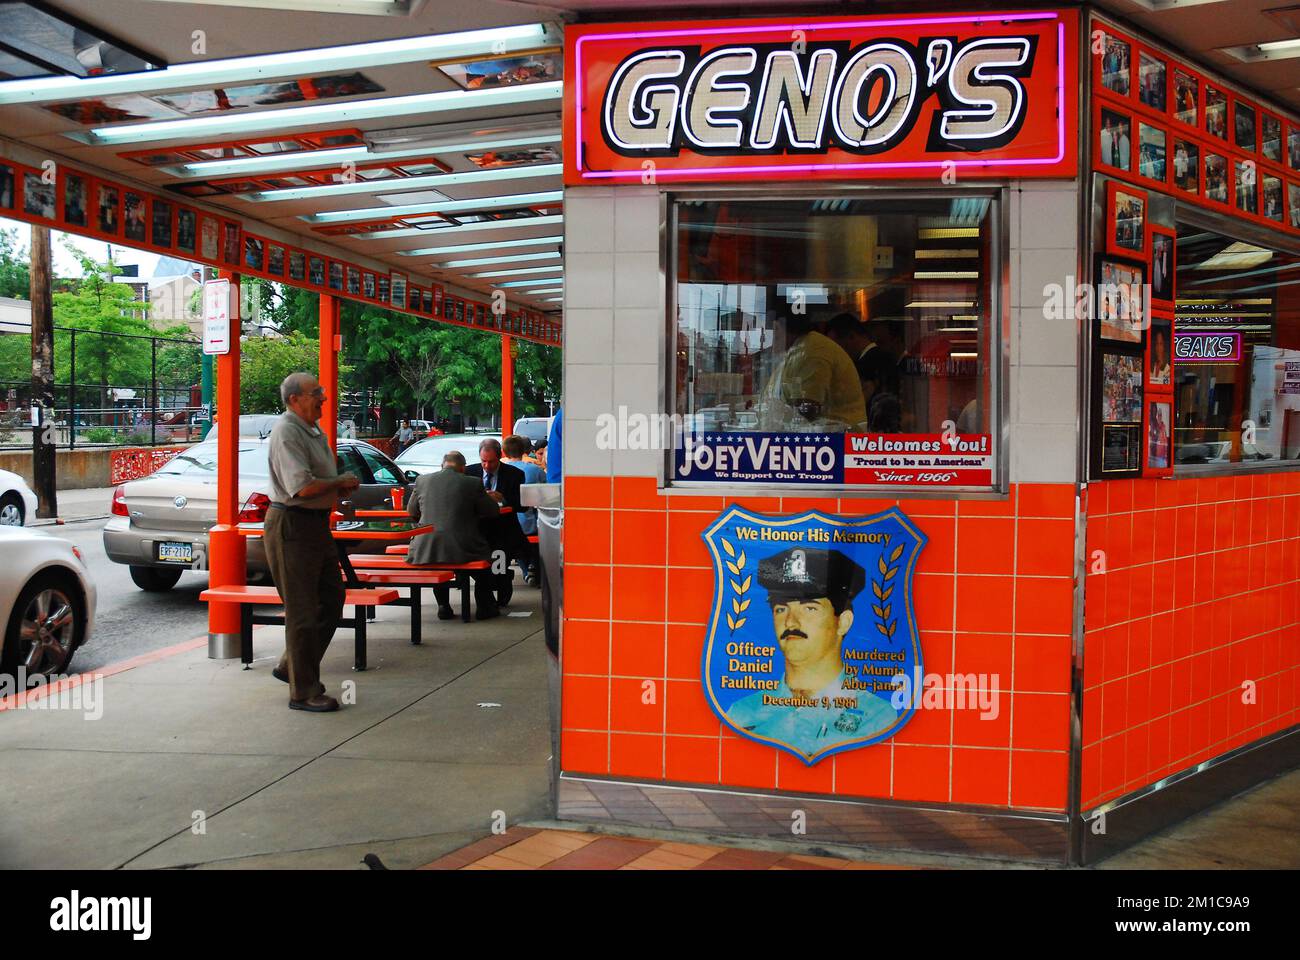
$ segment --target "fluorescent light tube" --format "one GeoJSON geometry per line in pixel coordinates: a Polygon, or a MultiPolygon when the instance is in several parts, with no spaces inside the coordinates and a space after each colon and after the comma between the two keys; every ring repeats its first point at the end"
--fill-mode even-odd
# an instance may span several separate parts
{"type": "Polygon", "coordinates": [[[431,230],[415,228],[398,228],[390,230],[374,231],[348,237],[354,240],[386,240],[407,237],[421,237],[428,238],[433,235],[441,237],[453,234],[459,234],[493,230],[517,228],[525,226],[557,225],[563,223],[563,215],[557,214],[519,219],[512,219],[471,223],[431,230]]]}
{"type": "MultiPolygon", "coordinates": [[[[430,213],[452,213],[504,208],[527,207],[560,202],[563,196],[561,190],[535,193],[506,195],[465,200],[451,201],[435,205],[425,204],[401,205],[362,208],[305,215],[299,219],[316,224],[355,222],[430,213]]],[[[533,222],[541,218],[526,218],[522,220],[510,221],[517,225],[533,222]]]]}
{"type": "Polygon", "coordinates": [[[914,278],[918,280],[953,280],[978,279],[979,275],[979,271],[937,271],[923,270],[925,271],[914,271],[914,278]]]}
{"type": "Polygon", "coordinates": [[[561,255],[558,251],[541,251],[533,253],[455,260],[429,265],[437,269],[445,269],[475,267],[496,264],[516,263],[546,259],[559,259],[561,255]]]}
{"type": "Polygon", "coordinates": [[[400,256],[435,256],[448,254],[467,253],[491,250],[500,250],[504,245],[510,248],[543,246],[562,243],[564,239],[561,235],[544,237],[530,238],[520,240],[492,241],[422,248],[412,250],[396,251],[400,256]]]}
{"type": "Polygon", "coordinates": [[[179,64],[151,72],[81,78],[60,76],[8,81],[0,85],[0,105],[20,103],[36,104],[71,99],[88,99],[125,94],[145,94],[192,87],[211,87],[320,72],[324,64],[332,71],[355,70],[406,63],[481,57],[499,57],[560,42],[545,24],[536,23],[435,35],[429,35],[338,46],[179,64]]]}
{"type": "Polygon", "coordinates": [[[180,139],[238,139],[251,134],[322,125],[355,124],[361,121],[406,115],[550,101],[562,96],[562,81],[468,90],[454,90],[394,97],[383,97],[269,110],[259,110],[235,114],[97,127],[87,132],[64,134],[69,138],[86,144],[117,146],[180,139]]]}
{"type": "MultiPolygon", "coordinates": [[[[529,280],[518,280],[492,284],[492,286],[502,288],[533,288],[544,285],[557,283],[561,278],[536,278],[529,280]]],[[[562,287],[555,287],[552,292],[558,292],[562,287]]]]}
{"type": "Polygon", "coordinates": [[[975,306],[975,303],[970,301],[914,301],[905,305],[905,309],[918,308],[967,308],[975,306]]]}
{"type": "Polygon", "coordinates": [[[488,278],[508,276],[520,276],[529,274],[548,273],[562,273],[564,265],[551,265],[542,267],[520,268],[471,273],[467,276],[479,278],[488,278]]]}
{"type": "Polygon", "coordinates": [[[556,163],[516,167],[475,170],[408,177],[367,180],[359,179],[351,183],[329,184],[316,186],[259,191],[238,195],[243,199],[256,202],[278,202],[345,195],[376,193],[396,193],[428,187],[438,189],[461,184],[558,176],[562,173],[562,164],[556,163]]]}

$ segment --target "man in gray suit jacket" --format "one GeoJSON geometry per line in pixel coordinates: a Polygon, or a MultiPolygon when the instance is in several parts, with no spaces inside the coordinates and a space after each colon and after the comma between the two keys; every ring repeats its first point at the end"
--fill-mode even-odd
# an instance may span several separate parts
{"type": "MultiPolygon", "coordinates": [[[[480,528],[480,520],[499,518],[499,506],[487,493],[480,481],[464,475],[466,460],[460,452],[452,451],[445,455],[440,471],[421,475],[415,483],[407,507],[409,515],[421,524],[432,524],[435,532],[414,537],[406,559],[411,564],[444,563],[455,564],[492,559],[490,543],[480,528]]],[[[477,619],[486,620],[500,615],[492,587],[494,578],[489,570],[473,574],[477,619]]],[[[438,604],[438,619],[449,620],[454,616],[450,603],[450,586],[442,585],[433,588],[438,604]]]]}

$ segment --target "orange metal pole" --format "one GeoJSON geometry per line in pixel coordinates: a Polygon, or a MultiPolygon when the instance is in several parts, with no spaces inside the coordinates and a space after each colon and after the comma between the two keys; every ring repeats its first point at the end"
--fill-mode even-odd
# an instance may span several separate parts
{"type": "MultiPolygon", "coordinates": [[[[209,586],[216,587],[245,584],[246,578],[246,545],[243,537],[234,531],[240,508],[238,482],[238,448],[240,405],[240,290],[239,275],[231,274],[230,351],[217,357],[217,388],[216,392],[218,476],[217,481],[217,525],[212,528],[209,537],[209,586]]],[[[228,659],[239,656],[240,612],[238,604],[209,603],[209,658],[228,659]]]]}
{"type": "Polygon", "coordinates": [[[332,448],[337,449],[337,431],[339,407],[338,355],[341,348],[340,317],[340,300],[332,295],[322,293],[320,297],[319,316],[319,362],[318,379],[328,397],[323,405],[320,426],[332,448]]]}
{"type": "Polygon", "coordinates": [[[514,387],[512,346],[513,338],[507,334],[503,334],[501,338],[502,353],[501,364],[501,428],[503,437],[510,435],[513,431],[513,399],[514,387]]]}

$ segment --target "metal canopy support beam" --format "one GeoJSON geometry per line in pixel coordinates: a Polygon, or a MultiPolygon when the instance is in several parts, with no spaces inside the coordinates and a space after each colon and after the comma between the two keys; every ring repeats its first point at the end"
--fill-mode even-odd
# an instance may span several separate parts
{"type": "Polygon", "coordinates": [[[338,376],[338,354],[341,347],[340,318],[340,300],[331,294],[321,294],[319,302],[319,362],[318,379],[326,394],[319,426],[326,436],[331,447],[337,452],[337,431],[339,415],[340,387],[338,376]]]}
{"type": "Polygon", "coordinates": [[[513,337],[504,333],[501,337],[501,431],[503,438],[513,433],[513,408],[514,380],[513,374],[514,344],[513,337]]]}
{"type": "MultiPolygon", "coordinates": [[[[240,282],[238,274],[231,274],[229,307],[230,350],[217,358],[217,441],[218,447],[217,522],[209,534],[209,586],[213,588],[244,584],[246,580],[246,542],[236,530],[240,508],[238,482],[240,398],[240,282]]],[[[239,604],[209,602],[209,659],[231,659],[240,655],[241,609],[239,604]]]]}

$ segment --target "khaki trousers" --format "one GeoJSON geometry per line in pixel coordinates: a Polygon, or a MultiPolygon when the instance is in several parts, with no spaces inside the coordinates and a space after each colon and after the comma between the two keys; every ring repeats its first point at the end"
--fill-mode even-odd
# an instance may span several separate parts
{"type": "Polygon", "coordinates": [[[329,645],[344,607],[345,590],[340,571],[337,551],[328,524],[328,512],[313,514],[271,507],[267,512],[264,527],[264,544],[269,566],[284,607],[285,623],[285,651],[279,662],[279,670],[287,672],[290,682],[290,698],[296,701],[306,700],[326,692],[320,681],[320,663],[329,645]]]}

